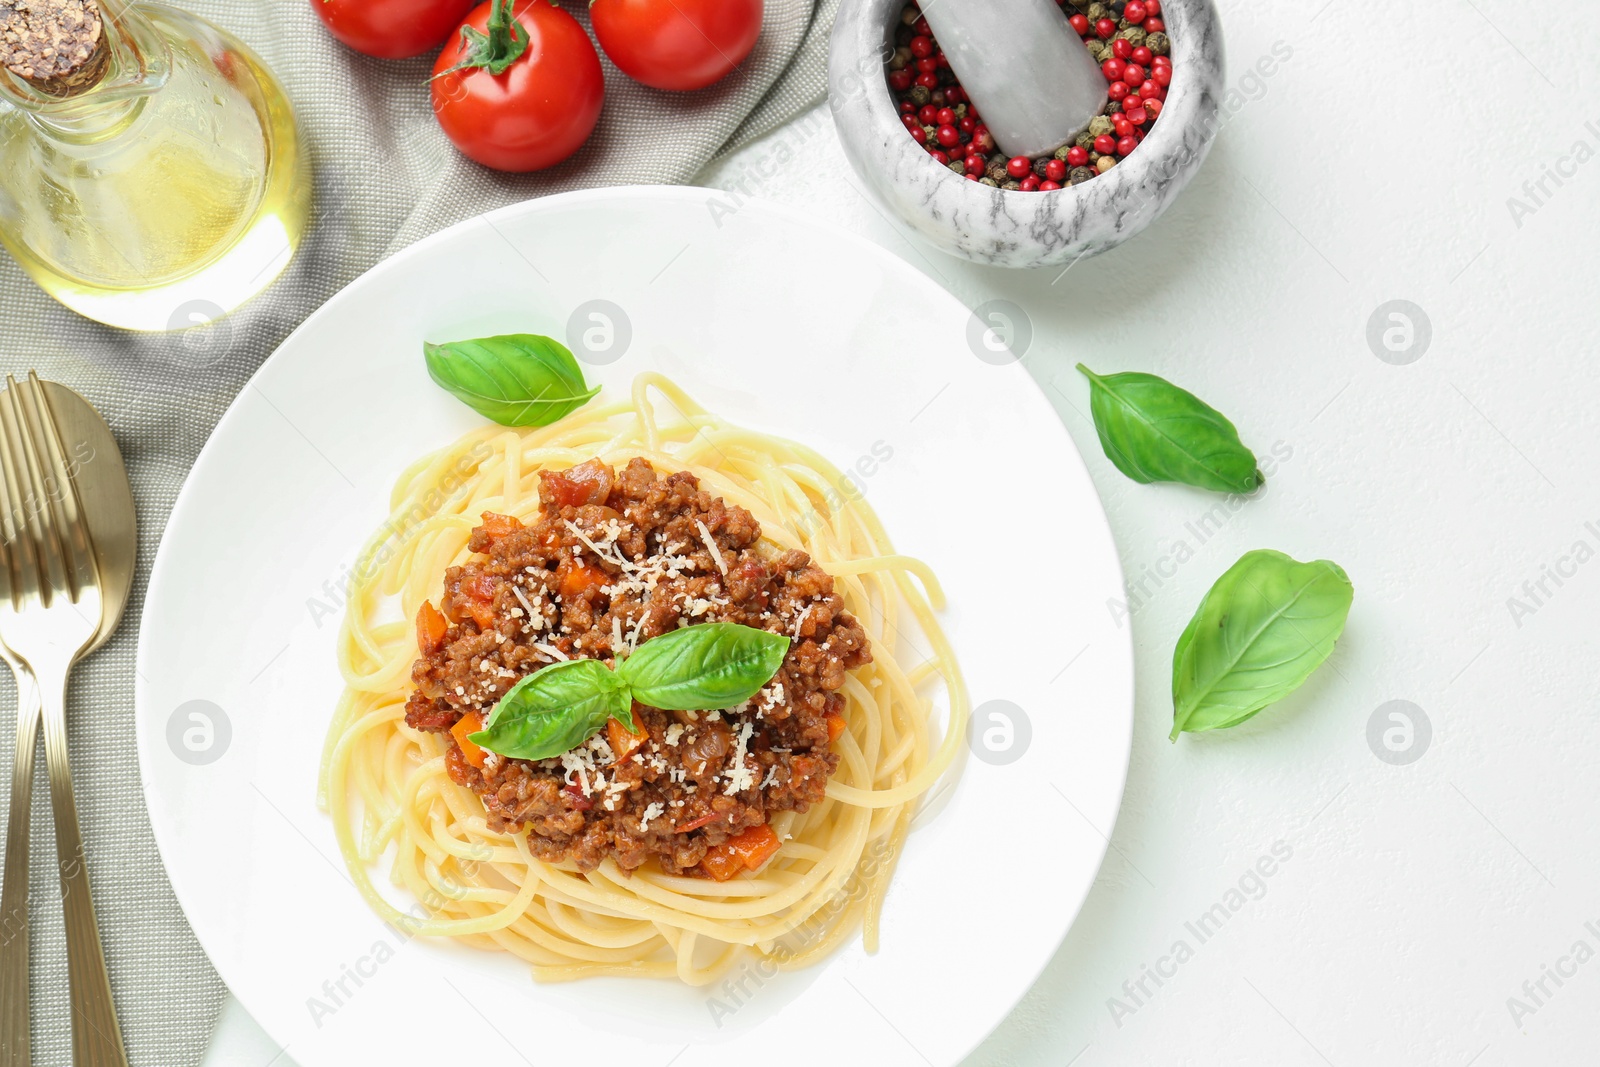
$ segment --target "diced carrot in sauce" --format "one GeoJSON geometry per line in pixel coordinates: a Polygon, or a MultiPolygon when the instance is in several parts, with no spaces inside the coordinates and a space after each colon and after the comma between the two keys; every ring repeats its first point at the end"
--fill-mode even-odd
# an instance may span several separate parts
{"type": "Polygon", "coordinates": [[[485,765],[486,751],[470,740],[468,735],[480,731],[483,726],[483,717],[477,712],[466,712],[450,730],[461,751],[464,759],[473,766],[480,769],[485,765]]]}
{"type": "Polygon", "coordinates": [[[775,831],[769,825],[764,824],[749,828],[728,842],[742,858],[747,870],[755,871],[767,862],[781,848],[781,841],[775,831]]]}
{"type": "Polygon", "coordinates": [[[516,518],[512,516],[489,512],[483,512],[481,527],[492,544],[497,541],[523,528],[523,524],[516,518]]]}
{"type": "Polygon", "coordinates": [[[846,731],[846,723],[842,715],[835,713],[828,713],[825,717],[828,730],[828,740],[831,745],[846,731]]]}
{"type": "Polygon", "coordinates": [[[743,870],[756,871],[781,848],[781,841],[770,826],[764,824],[749,828],[722,845],[709,849],[701,863],[701,868],[716,881],[727,881],[743,870]]]}
{"type": "Polygon", "coordinates": [[[606,727],[608,743],[615,756],[614,763],[622,763],[637,751],[650,739],[647,730],[632,734],[617,718],[607,719],[606,727]]]}
{"type": "Polygon", "coordinates": [[[712,813],[683,825],[676,828],[675,833],[686,833],[698,829],[718,820],[720,816],[716,813],[712,813]]]}
{"type": "Polygon", "coordinates": [[[603,570],[581,563],[572,563],[561,578],[559,584],[559,592],[564,601],[578,598],[589,592],[605,585],[610,581],[610,577],[603,570]]]}
{"type": "Polygon", "coordinates": [[[702,871],[718,882],[728,881],[745,870],[743,860],[727,845],[710,848],[703,858],[700,865],[702,871]]]}
{"type": "Polygon", "coordinates": [[[430,601],[425,601],[419,610],[416,621],[418,650],[424,655],[430,655],[439,651],[443,646],[449,623],[430,601]]]}

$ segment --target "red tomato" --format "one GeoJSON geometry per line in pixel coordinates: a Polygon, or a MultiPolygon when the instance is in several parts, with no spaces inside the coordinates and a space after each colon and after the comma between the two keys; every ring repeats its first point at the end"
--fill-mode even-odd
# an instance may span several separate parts
{"type": "Polygon", "coordinates": [[[593,0],[590,11],[593,32],[608,56],[629,77],[651,87],[668,90],[695,90],[718,82],[747,57],[760,33],[764,0],[593,0]]]}
{"type": "Polygon", "coordinates": [[[419,55],[439,45],[461,22],[477,0],[310,0],[311,5],[335,38],[358,52],[380,58],[404,58],[419,55]]]}
{"type": "Polygon", "coordinates": [[[577,19],[547,0],[490,0],[474,10],[463,25],[473,31],[448,43],[436,62],[432,89],[433,109],[447,136],[467,157],[496,170],[520,172],[542,169],[563,161],[583,145],[598,121],[604,94],[603,72],[596,52],[577,19]],[[461,66],[473,62],[473,43],[496,48],[494,55],[505,65],[498,75],[485,66],[461,66]],[[526,37],[526,48],[519,52],[509,35],[508,8],[526,37]]]}

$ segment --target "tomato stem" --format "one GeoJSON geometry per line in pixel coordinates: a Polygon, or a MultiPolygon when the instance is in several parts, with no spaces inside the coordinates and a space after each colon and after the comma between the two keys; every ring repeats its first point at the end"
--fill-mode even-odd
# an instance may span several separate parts
{"type": "Polygon", "coordinates": [[[529,44],[529,33],[515,19],[512,12],[513,0],[493,0],[493,6],[486,24],[487,34],[469,25],[461,27],[463,59],[455,65],[440,73],[437,77],[467,69],[482,69],[493,75],[500,75],[524,55],[529,44]]]}

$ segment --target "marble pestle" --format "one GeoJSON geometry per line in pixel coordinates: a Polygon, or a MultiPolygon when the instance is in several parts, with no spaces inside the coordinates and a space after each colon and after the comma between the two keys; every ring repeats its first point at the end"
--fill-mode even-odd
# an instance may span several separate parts
{"type": "Polygon", "coordinates": [[[1098,65],[1071,27],[1063,10],[1052,0],[929,0],[921,9],[974,107],[1005,156],[1037,156],[1052,152],[1082,131],[1107,101],[1107,85],[1098,65]]]}

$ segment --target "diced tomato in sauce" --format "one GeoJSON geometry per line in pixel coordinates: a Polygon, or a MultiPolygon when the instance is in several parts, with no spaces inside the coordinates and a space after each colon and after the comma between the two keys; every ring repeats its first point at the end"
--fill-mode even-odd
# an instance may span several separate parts
{"type": "Polygon", "coordinates": [[[482,520],[481,527],[491,544],[511,534],[524,528],[520,520],[512,516],[489,512],[485,512],[481,516],[482,520]]]}
{"type": "Polygon", "coordinates": [[[557,507],[575,507],[591,504],[603,504],[610,495],[614,477],[610,468],[596,460],[591,460],[562,472],[543,472],[541,477],[546,497],[557,507]]]}
{"type": "Polygon", "coordinates": [[[475,575],[464,580],[459,587],[464,599],[462,606],[484,631],[494,628],[496,620],[493,604],[498,587],[495,581],[484,575],[475,575]]]}

